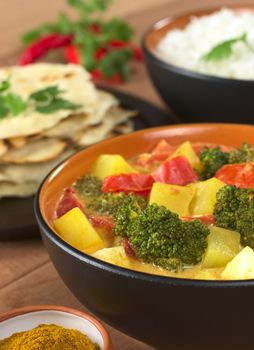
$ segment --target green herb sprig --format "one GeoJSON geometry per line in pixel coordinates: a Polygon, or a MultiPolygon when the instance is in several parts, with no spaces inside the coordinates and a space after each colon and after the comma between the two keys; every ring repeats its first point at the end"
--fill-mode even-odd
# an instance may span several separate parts
{"type": "Polygon", "coordinates": [[[128,80],[130,73],[130,69],[128,64],[135,56],[132,48],[127,46],[135,41],[132,28],[123,20],[119,18],[104,19],[102,15],[107,9],[113,0],[66,0],[69,5],[76,11],[78,19],[74,20],[64,13],[59,14],[55,22],[51,23],[46,23],[24,34],[22,38],[23,44],[27,46],[35,42],[45,36],[55,33],[63,35],[73,35],[72,44],[78,49],[79,63],[89,71],[100,70],[104,78],[109,79],[116,74],[121,76],[123,81],[128,80]],[[100,60],[95,56],[100,49],[105,49],[107,53],[100,60]],[[111,43],[115,41],[119,41],[123,43],[122,47],[112,47],[111,43]],[[98,30],[93,30],[96,25],[98,30]]]}
{"type": "Polygon", "coordinates": [[[203,55],[201,59],[205,61],[220,61],[230,57],[233,51],[233,46],[238,42],[243,42],[249,48],[250,48],[249,44],[247,40],[247,33],[245,33],[240,36],[235,38],[224,41],[220,43],[215,46],[207,53],[203,55]]]}
{"type": "Polygon", "coordinates": [[[19,115],[26,109],[31,106],[38,112],[42,114],[47,114],[56,112],[60,110],[74,110],[82,106],[73,103],[61,97],[61,94],[65,91],[60,90],[58,86],[50,86],[36,91],[29,96],[27,100],[22,99],[19,95],[14,94],[13,92],[9,91],[11,87],[10,80],[4,80],[0,85],[0,119],[5,118],[10,115],[15,117],[19,115]]]}

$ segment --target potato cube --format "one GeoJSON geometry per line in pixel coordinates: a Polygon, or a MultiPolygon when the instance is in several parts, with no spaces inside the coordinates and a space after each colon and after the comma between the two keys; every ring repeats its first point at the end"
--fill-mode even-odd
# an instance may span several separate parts
{"type": "Polygon", "coordinates": [[[202,268],[213,268],[222,267],[226,265],[230,261],[239,253],[240,249],[240,234],[237,232],[218,227],[212,226],[210,228],[210,233],[207,238],[208,246],[204,255],[202,263],[202,268]]]}
{"type": "Polygon", "coordinates": [[[75,207],[59,218],[54,221],[54,226],[58,234],[68,243],[75,248],[90,254],[100,249],[105,247],[106,245],[101,238],[97,232],[93,227],[83,212],[79,208],[75,207]]]}
{"type": "Polygon", "coordinates": [[[187,142],[182,143],[176,150],[169,158],[170,159],[174,158],[178,156],[185,156],[188,160],[190,164],[191,164],[193,168],[197,168],[199,164],[199,159],[194,150],[190,142],[187,141],[187,142]]]}
{"type": "Polygon", "coordinates": [[[92,174],[102,180],[106,177],[112,175],[119,174],[132,173],[136,172],[121,155],[102,154],[104,155],[99,156],[92,168],[92,174]]]}
{"type": "Polygon", "coordinates": [[[226,280],[247,279],[254,279],[254,252],[250,247],[246,247],[235,256],[234,259],[229,262],[225,268],[221,275],[221,278],[226,280]]]}
{"type": "Polygon", "coordinates": [[[190,205],[190,211],[192,216],[201,215],[208,215],[213,213],[216,200],[216,194],[220,188],[221,188],[226,185],[221,181],[213,177],[212,179],[191,184],[187,187],[189,187],[196,190],[196,192],[194,197],[190,205]]]}
{"type": "Polygon", "coordinates": [[[178,214],[180,216],[189,216],[189,205],[195,193],[195,190],[191,188],[186,186],[182,186],[166,184],[156,182],[154,183],[151,191],[149,200],[149,204],[155,203],[159,205],[163,205],[164,206],[171,211],[178,214]]]}

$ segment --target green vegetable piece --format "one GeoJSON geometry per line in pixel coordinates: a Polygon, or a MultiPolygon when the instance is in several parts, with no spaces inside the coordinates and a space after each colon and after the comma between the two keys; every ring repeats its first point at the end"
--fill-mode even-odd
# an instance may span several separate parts
{"type": "Polygon", "coordinates": [[[60,110],[73,110],[77,109],[81,107],[81,105],[74,104],[66,100],[59,98],[55,99],[51,102],[51,103],[46,106],[37,106],[36,109],[39,113],[46,114],[52,113],[56,112],[60,110]]]}
{"type": "Polygon", "coordinates": [[[221,228],[214,226],[210,226],[210,233],[207,238],[208,246],[204,255],[202,262],[202,268],[216,268],[225,266],[231,260],[239,253],[240,249],[240,235],[238,232],[221,228]]]}
{"type": "Polygon", "coordinates": [[[10,80],[8,79],[4,80],[3,80],[0,85],[0,93],[1,93],[9,89],[10,87],[10,80]]]}
{"type": "Polygon", "coordinates": [[[85,15],[98,11],[101,12],[105,11],[110,3],[113,1],[111,0],[68,0],[68,3],[82,14],[85,15]]]}
{"type": "Polygon", "coordinates": [[[8,116],[9,112],[9,109],[7,107],[5,103],[5,101],[4,97],[0,95],[0,119],[2,119],[8,116]]]}
{"type": "Polygon", "coordinates": [[[120,207],[118,207],[118,210],[114,212],[113,219],[114,217],[115,226],[113,229],[114,234],[117,235],[124,237],[128,237],[128,227],[132,220],[138,216],[141,212],[147,205],[147,204],[144,198],[140,196],[137,196],[133,194],[129,194],[129,195],[125,197],[120,207]]]}
{"type": "Polygon", "coordinates": [[[115,74],[120,74],[122,78],[126,81],[129,77],[129,73],[130,73],[127,63],[132,59],[133,55],[131,49],[127,48],[121,48],[123,49],[114,50],[110,52],[102,58],[102,59],[99,64],[99,68],[101,69],[103,74],[106,78],[110,78],[115,74]]]}
{"type": "Polygon", "coordinates": [[[10,112],[13,116],[16,116],[23,112],[26,109],[27,105],[25,101],[19,96],[15,94],[11,93],[8,93],[8,94],[4,96],[5,105],[10,112]]]}
{"type": "Polygon", "coordinates": [[[254,147],[252,147],[247,143],[243,143],[241,147],[237,149],[230,152],[229,161],[230,164],[241,163],[250,162],[254,161],[254,147]]]}
{"type": "Polygon", "coordinates": [[[57,25],[58,32],[64,35],[71,33],[73,28],[72,27],[72,23],[68,16],[63,13],[60,13],[58,17],[56,27],[57,25]]]}
{"type": "Polygon", "coordinates": [[[115,214],[115,213],[118,209],[123,203],[126,197],[127,196],[123,193],[103,193],[97,197],[93,198],[87,206],[88,208],[89,209],[101,215],[111,216],[115,214]]]}
{"type": "Polygon", "coordinates": [[[85,175],[77,179],[73,186],[76,191],[82,196],[90,197],[94,197],[98,196],[102,194],[101,189],[102,185],[102,181],[96,177],[92,175],[88,174],[85,175]]]}
{"type": "Polygon", "coordinates": [[[239,188],[232,186],[225,186],[217,192],[215,207],[214,211],[215,225],[221,227],[239,232],[241,236],[241,244],[244,246],[249,246],[254,249],[254,189],[248,188],[250,189],[239,188]]]}
{"type": "Polygon", "coordinates": [[[131,27],[124,21],[120,19],[116,18],[114,18],[107,22],[102,24],[102,31],[106,33],[107,33],[108,39],[109,40],[117,39],[118,40],[126,41],[126,42],[130,40],[133,35],[133,31],[131,27]]]}
{"type": "Polygon", "coordinates": [[[52,99],[58,97],[58,95],[62,92],[59,88],[58,86],[50,86],[45,88],[44,88],[37,91],[31,94],[29,98],[37,102],[46,103],[44,104],[50,103],[52,99]]]}
{"type": "Polygon", "coordinates": [[[209,215],[213,214],[215,204],[216,200],[216,194],[221,187],[225,186],[225,183],[214,177],[204,181],[193,183],[188,186],[188,187],[196,192],[190,204],[190,216],[203,215],[209,215]]]}
{"type": "Polygon", "coordinates": [[[212,148],[204,147],[200,154],[201,169],[199,173],[201,181],[202,180],[206,180],[214,176],[215,174],[223,165],[228,164],[230,155],[226,152],[222,152],[219,146],[211,149],[212,148]]]}
{"type": "Polygon", "coordinates": [[[50,86],[43,89],[39,90],[35,92],[30,95],[29,99],[34,101],[35,103],[35,109],[40,113],[46,114],[55,112],[59,110],[74,110],[80,107],[82,107],[81,106],[68,101],[58,96],[65,91],[63,91],[58,88],[58,86],[50,86]]]}
{"type": "Polygon", "coordinates": [[[238,42],[242,42],[246,44],[247,46],[247,33],[244,33],[244,34],[238,37],[224,41],[215,46],[207,53],[202,56],[202,60],[207,61],[220,61],[229,57],[232,53],[232,48],[234,44],[238,42]]]}
{"type": "Polygon", "coordinates": [[[181,221],[178,215],[171,212],[164,207],[156,204],[149,205],[144,209],[129,200],[122,205],[114,217],[115,221],[114,234],[127,237],[138,257],[146,262],[155,264],[164,268],[167,268],[174,271],[186,265],[193,265],[200,262],[207,246],[206,238],[209,233],[209,229],[198,220],[190,222],[185,222],[181,221]]]}

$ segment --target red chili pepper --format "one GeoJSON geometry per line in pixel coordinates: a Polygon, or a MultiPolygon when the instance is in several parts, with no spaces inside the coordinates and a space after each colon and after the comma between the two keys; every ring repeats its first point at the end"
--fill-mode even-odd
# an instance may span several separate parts
{"type": "Polygon", "coordinates": [[[52,34],[42,37],[36,41],[26,48],[21,57],[19,61],[20,66],[21,65],[26,65],[32,63],[36,61],[50,51],[50,50],[67,46],[71,43],[73,37],[70,33],[70,35],[63,35],[55,33],[56,34],[52,34]]]}
{"type": "Polygon", "coordinates": [[[65,58],[67,62],[75,64],[80,64],[80,61],[78,49],[76,46],[71,45],[67,47],[66,46],[65,53],[65,58]]]}

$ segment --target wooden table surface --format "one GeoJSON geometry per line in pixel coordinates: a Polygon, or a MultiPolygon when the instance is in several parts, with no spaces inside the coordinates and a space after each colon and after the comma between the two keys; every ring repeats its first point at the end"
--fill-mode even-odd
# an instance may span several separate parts
{"type": "MultiPolygon", "coordinates": [[[[30,241],[0,242],[0,312],[27,305],[40,304],[60,304],[81,309],[85,309],[74,297],[65,286],[52,265],[40,239],[35,239],[30,241]]],[[[0,0],[0,65],[15,64],[21,48],[19,38],[23,32],[42,22],[54,19],[57,13],[66,8],[64,0],[10,0],[6,1],[0,0]]],[[[114,15],[120,15],[127,19],[135,28],[137,35],[141,35],[149,25],[161,18],[171,14],[180,13],[196,8],[202,8],[218,4],[224,4],[241,3],[241,1],[213,0],[127,0],[116,0],[109,12],[114,15]]],[[[163,104],[150,83],[142,63],[129,83],[119,87],[123,90],[140,96],[162,106],[163,104]]],[[[116,349],[127,350],[133,349],[138,350],[152,350],[152,348],[133,339],[107,326],[113,340],[116,349]]],[[[254,0],[245,2],[254,4],[254,0]]],[[[15,221],[15,212],[13,216],[15,221]]]]}

